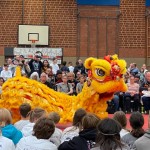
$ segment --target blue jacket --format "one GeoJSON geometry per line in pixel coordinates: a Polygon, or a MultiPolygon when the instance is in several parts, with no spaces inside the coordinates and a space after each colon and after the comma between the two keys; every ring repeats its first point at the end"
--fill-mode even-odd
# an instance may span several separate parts
{"type": "Polygon", "coordinates": [[[17,129],[11,124],[7,125],[6,126],[2,128],[1,127],[2,133],[3,136],[8,138],[12,140],[15,145],[16,145],[23,136],[21,132],[22,131],[20,131],[17,129]]]}

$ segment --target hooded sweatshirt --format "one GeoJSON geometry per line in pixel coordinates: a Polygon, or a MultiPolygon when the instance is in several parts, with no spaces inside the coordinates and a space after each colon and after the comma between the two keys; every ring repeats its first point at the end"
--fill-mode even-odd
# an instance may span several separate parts
{"type": "Polygon", "coordinates": [[[21,131],[23,128],[23,127],[29,123],[30,123],[29,120],[21,120],[17,122],[13,125],[17,128],[17,129],[21,131]]]}
{"type": "Polygon", "coordinates": [[[58,150],[89,150],[95,146],[96,133],[96,129],[86,129],[84,130],[80,132],[79,131],[79,136],[75,137],[71,140],[70,141],[66,141],[59,146],[58,150]]]}
{"type": "Polygon", "coordinates": [[[150,129],[146,131],[146,132],[143,136],[136,140],[133,147],[135,148],[133,149],[140,150],[150,150],[150,129]]]}
{"type": "Polygon", "coordinates": [[[16,150],[57,150],[57,149],[56,145],[55,145],[48,140],[44,139],[37,139],[36,137],[31,135],[32,136],[25,137],[21,139],[17,145],[16,150]]]}
{"type": "Polygon", "coordinates": [[[33,134],[33,128],[35,124],[36,123],[30,123],[32,122],[29,123],[23,127],[22,131],[21,131],[24,137],[25,137],[29,136],[33,134]]]}
{"type": "Polygon", "coordinates": [[[1,131],[2,129],[2,134],[3,136],[8,138],[12,140],[15,145],[16,145],[23,136],[21,132],[22,131],[20,131],[17,129],[11,124],[8,124],[10,125],[6,125],[5,127],[2,127],[1,131]]]}

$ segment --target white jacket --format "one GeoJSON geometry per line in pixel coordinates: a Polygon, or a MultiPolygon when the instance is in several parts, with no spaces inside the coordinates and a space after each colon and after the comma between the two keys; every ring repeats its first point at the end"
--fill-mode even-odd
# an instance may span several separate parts
{"type": "Polygon", "coordinates": [[[79,135],[79,128],[78,127],[70,126],[72,127],[68,127],[63,131],[61,139],[61,143],[65,142],[63,141],[68,141],[74,139],[72,138],[79,135]]]}
{"type": "Polygon", "coordinates": [[[33,128],[35,124],[36,123],[29,123],[23,127],[22,131],[21,131],[24,137],[25,137],[29,136],[33,134],[33,128]]]}
{"type": "Polygon", "coordinates": [[[12,140],[9,139],[5,137],[1,136],[0,137],[0,150],[15,150],[15,147],[12,141],[12,140]]]}
{"type": "Polygon", "coordinates": [[[57,150],[57,149],[56,145],[55,145],[48,140],[44,139],[38,139],[34,136],[27,136],[29,137],[25,137],[20,140],[16,147],[16,150],[57,150]]]}
{"type": "Polygon", "coordinates": [[[61,144],[61,140],[62,132],[60,129],[56,128],[55,129],[55,130],[53,134],[50,138],[49,140],[57,146],[57,147],[61,144]]]}
{"type": "Polygon", "coordinates": [[[25,126],[30,123],[29,120],[19,120],[19,121],[14,124],[14,125],[17,129],[21,131],[23,128],[25,126]]]}

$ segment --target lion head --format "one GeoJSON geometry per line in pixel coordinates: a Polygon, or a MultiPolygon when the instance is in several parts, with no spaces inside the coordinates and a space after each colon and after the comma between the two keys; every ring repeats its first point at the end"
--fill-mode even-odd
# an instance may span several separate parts
{"type": "Polygon", "coordinates": [[[91,81],[91,85],[94,90],[101,95],[99,97],[107,100],[111,99],[114,93],[118,91],[120,91],[125,92],[127,89],[125,82],[124,84],[124,80],[123,76],[126,72],[126,62],[123,60],[118,59],[118,56],[116,55],[111,56],[109,55],[110,56],[105,56],[104,59],[98,59],[90,57],[91,58],[86,59],[84,66],[88,69],[88,76],[91,81]]]}

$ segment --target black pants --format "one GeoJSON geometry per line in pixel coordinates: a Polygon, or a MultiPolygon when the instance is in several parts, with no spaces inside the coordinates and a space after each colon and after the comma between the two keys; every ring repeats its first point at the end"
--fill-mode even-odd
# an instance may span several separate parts
{"type": "Polygon", "coordinates": [[[145,112],[146,111],[149,111],[150,109],[150,97],[147,97],[143,96],[142,99],[144,107],[145,112]]]}
{"type": "Polygon", "coordinates": [[[131,108],[133,111],[140,111],[140,98],[139,94],[134,94],[136,95],[132,96],[128,93],[125,93],[124,98],[125,111],[130,112],[131,112],[131,108]]]}

